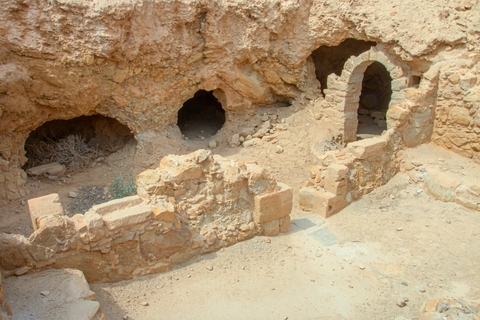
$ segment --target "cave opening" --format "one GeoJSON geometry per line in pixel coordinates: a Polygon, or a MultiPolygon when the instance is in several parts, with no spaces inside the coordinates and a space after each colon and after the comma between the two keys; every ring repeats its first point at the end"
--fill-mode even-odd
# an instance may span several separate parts
{"type": "Polygon", "coordinates": [[[126,143],[135,138],[129,128],[115,119],[96,114],[98,115],[76,117],[69,120],[53,120],[45,123],[31,132],[25,142],[25,148],[27,161],[23,168],[28,169],[37,166],[50,163],[57,162],[65,166],[67,170],[72,172],[84,169],[90,167],[92,163],[113,153],[123,147],[126,143]]]}
{"type": "Polygon", "coordinates": [[[386,115],[391,98],[392,92],[391,86],[392,78],[384,65],[378,62],[374,62],[365,70],[362,85],[362,89],[359,101],[358,116],[357,138],[363,139],[377,135],[381,135],[383,131],[387,129],[386,115]]]}
{"type": "Polygon", "coordinates": [[[177,124],[184,136],[190,139],[199,138],[209,138],[215,135],[223,126],[226,120],[225,111],[220,103],[214,95],[212,91],[198,90],[192,98],[186,101],[178,112],[178,119],[177,124]]]}
{"type": "Polygon", "coordinates": [[[311,56],[315,65],[315,71],[317,80],[320,82],[321,86],[322,94],[327,87],[327,77],[334,72],[337,76],[340,76],[346,61],[352,56],[357,56],[364,52],[368,51],[372,47],[376,45],[375,42],[359,40],[350,38],[335,46],[322,46],[314,51],[311,56]]]}

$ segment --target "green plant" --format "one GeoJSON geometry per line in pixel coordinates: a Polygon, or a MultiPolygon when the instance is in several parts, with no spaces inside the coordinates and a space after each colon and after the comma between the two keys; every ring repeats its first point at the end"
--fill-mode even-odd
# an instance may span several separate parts
{"type": "Polygon", "coordinates": [[[129,173],[127,176],[122,170],[113,180],[109,187],[109,191],[112,199],[117,199],[133,195],[137,193],[137,187],[132,173],[129,173]]]}

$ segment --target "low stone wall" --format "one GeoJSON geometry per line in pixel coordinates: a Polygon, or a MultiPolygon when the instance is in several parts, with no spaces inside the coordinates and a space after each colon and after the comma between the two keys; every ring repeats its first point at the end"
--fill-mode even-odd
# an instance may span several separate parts
{"type": "Polygon", "coordinates": [[[145,171],[137,176],[138,195],[112,201],[94,206],[83,215],[66,216],[60,211],[55,194],[29,201],[33,224],[37,229],[28,239],[20,235],[0,234],[0,266],[9,275],[13,274],[20,275],[33,269],[46,268],[74,268],[82,270],[89,281],[117,281],[151,273],[161,272],[202,253],[210,252],[260,234],[272,236],[289,230],[292,205],[292,188],[278,183],[264,169],[253,163],[237,163],[212,154],[204,149],[185,156],[170,155],[164,158],[157,169],[145,171]]]}
{"type": "Polygon", "coordinates": [[[357,141],[349,144],[346,149],[330,151],[324,155],[318,156],[320,163],[311,169],[311,179],[300,189],[299,198],[299,205],[303,210],[317,213],[326,218],[338,212],[362,195],[368,193],[389,181],[399,171],[399,162],[394,141],[390,134],[369,139],[357,141]]]}

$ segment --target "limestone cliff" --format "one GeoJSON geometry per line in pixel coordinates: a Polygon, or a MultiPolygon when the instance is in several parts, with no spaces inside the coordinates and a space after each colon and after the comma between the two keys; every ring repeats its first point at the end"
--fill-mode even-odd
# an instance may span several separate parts
{"type": "MultiPolygon", "coordinates": [[[[56,119],[69,119],[83,115],[102,114],[116,119],[125,124],[137,135],[149,131],[159,132],[176,122],[177,113],[183,103],[201,89],[213,91],[227,113],[226,131],[231,122],[239,121],[246,110],[279,102],[290,102],[305,94],[322,98],[311,55],[319,46],[336,46],[349,37],[382,44],[386,52],[408,67],[411,75],[420,76],[436,65],[449,61],[451,68],[470,68],[477,62],[480,45],[480,2],[471,0],[403,1],[313,0],[225,0],[89,1],[71,0],[51,1],[29,0],[4,0],[0,9],[0,199],[16,199],[25,194],[24,183],[27,175],[20,168],[26,162],[23,145],[29,133],[45,122],[56,119]]],[[[453,145],[470,155],[478,151],[468,140],[479,140],[480,130],[478,105],[479,75],[478,68],[468,74],[468,87],[451,95],[444,77],[448,70],[437,68],[441,74],[438,95],[432,98],[431,105],[437,105],[437,99],[443,101],[435,138],[448,147],[448,128],[462,126],[465,140],[453,145]],[[449,122],[443,119],[452,105],[463,110],[449,122]],[[469,95],[468,106],[461,102],[462,95],[469,95]],[[449,105],[444,99],[454,101],[449,105]]]]}

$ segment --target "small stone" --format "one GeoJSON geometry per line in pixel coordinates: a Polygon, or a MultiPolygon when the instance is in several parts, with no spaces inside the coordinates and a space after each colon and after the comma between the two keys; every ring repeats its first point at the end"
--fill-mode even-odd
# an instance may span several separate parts
{"type": "Polygon", "coordinates": [[[450,220],[446,220],[447,225],[448,224],[451,224],[451,221],[450,220]]]}
{"type": "Polygon", "coordinates": [[[283,153],[284,151],[284,150],[281,146],[277,145],[276,149],[276,153],[279,154],[283,153]]]}
{"type": "Polygon", "coordinates": [[[43,291],[39,293],[44,296],[48,296],[50,293],[50,291],[43,291]]]}
{"type": "Polygon", "coordinates": [[[217,142],[215,140],[211,140],[210,142],[209,140],[209,147],[212,148],[216,148],[217,146],[217,142]]]}
{"type": "Polygon", "coordinates": [[[361,270],[364,270],[365,268],[365,266],[361,265],[359,265],[359,269],[361,270]]]}
{"type": "Polygon", "coordinates": [[[271,239],[269,238],[264,238],[263,241],[267,243],[271,243],[271,239]]]}
{"type": "Polygon", "coordinates": [[[405,307],[407,305],[408,299],[402,298],[398,300],[396,304],[397,304],[397,306],[401,307],[405,307]]]}
{"type": "Polygon", "coordinates": [[[149,306],[149,303],[146,301],[144,301],[140,304],[143,306],[149,306]]]}
{"type": "Polygon", "coordinates": [[[69,197],[72,198],[76,198],[78,195],[78,193],[72,191],[70,192],[69,193],[69,197]]]}
{"type": "Polygon", "coordinates": [[[206,265],[206,269],[209,271],[212,271],[213,269],[213,267],[209,265],[207,267],[206,265]]]}
{"type": "Polygon", "coordinates": [[[397,227],[396,229],[397,231],[401,231],[404,229],[400,227],[397,227]]]}
{"type": "Polygon", "coordinates": [[[263,115],[261,118],[262,121],[264,122],[269,120],[269,119],[268,115],[263,115]]]}
{"type": "Polygon", "coordinates": [[[22,206],[25,206],[26,205],[26,201],[24,200],[22,200],[21,203],[22,206]]]}
{"type": "Polygon", "coordinates": [[[450,309],[450,305],[448,304],[443,303],[439,303],[437,306],[437,312],[442,313],[443,313],[449,310],[450,309]]]}
{"type": "Polygon", "coordinates": [[[404,280],[401,284],[405,286],[408,286],[408,283],[405,281],[404,280]]]}
{"type": "Polygon", "coordinates": [[[48,179],[51,180],[55,181],[56,180],[58,179],[58,176],[54,175],[48,175],[48,179]]]}
{"type": "Polygon", "coordinates": [[[425,288],[420,286],[419,288],[418,286],[418,290],[423,293],[427,291],[426,290],[425,288]]]}

